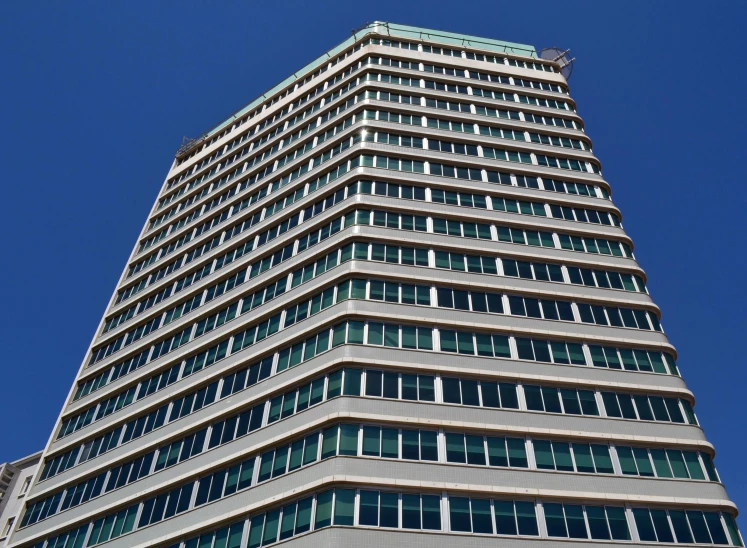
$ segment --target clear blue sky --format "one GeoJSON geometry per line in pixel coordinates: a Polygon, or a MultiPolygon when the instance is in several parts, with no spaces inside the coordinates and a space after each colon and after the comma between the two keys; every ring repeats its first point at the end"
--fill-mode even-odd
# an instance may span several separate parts
{"type": "Polygon", "coordinates": [[[577,60],[570,87],[623,216],[624,226],[636,243],[636,256],[649,276],[649,289],[663,311],[663,326],[680,353],[679,366],[697,398],[696,411],[708,437],[718,448],[716,463],[732,497],[747,510],[745,395],[745,212],[747,193],[745,189],[747,2],[611,2],[387,1],[367,2],[37,2],[6,0],[0,3],[0,125],[2,260],[0,271],[0,417],[0,463],[42,449],[128,256],[184,135],[195,137],[349,35],[351,30],[368,21],[383,20],[531,44],[571,48],[577,60]]]}

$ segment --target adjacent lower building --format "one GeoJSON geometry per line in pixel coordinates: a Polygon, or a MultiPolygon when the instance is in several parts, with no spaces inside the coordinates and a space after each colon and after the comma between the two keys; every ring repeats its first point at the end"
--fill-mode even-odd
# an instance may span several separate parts
{"type": "Polygon", "coordinates": [[[43,453],[40,451],[26,457],[8,463],[0,464],[0,547],[7,545],[8,538],[19,516],[23,512],[25,499],[28,493],[33,477],[37,470],[43,453]]]}
{"type": "Polygon", "coordinates": [[[124,270],[50,438],[19,518],[12,525],[7,545],[19,548],[91,547],[252,548],[279,543],[295,546],[495,547],[690,543],[743,546],[732,504],[714,466],[714,450],[697,421],[693,394],[683,379],[629,236],[566,80],[571,62],[563,52],[465,35],[378,22],[366,26],[202,136],[180,148],[124,270]]]}

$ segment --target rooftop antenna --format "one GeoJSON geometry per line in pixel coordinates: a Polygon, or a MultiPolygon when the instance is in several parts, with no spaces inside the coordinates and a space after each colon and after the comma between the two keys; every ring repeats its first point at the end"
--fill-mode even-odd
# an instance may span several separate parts
{"type": "Polygon", "coordinates": [[[565,50],[555,47],[545,48],[539,52],[539,57],[542,59],[546,59],[558,63],[561,73],[567,81],[572,74],[575,57],[571,58],[569,55],[570,49],[565,50]]]}

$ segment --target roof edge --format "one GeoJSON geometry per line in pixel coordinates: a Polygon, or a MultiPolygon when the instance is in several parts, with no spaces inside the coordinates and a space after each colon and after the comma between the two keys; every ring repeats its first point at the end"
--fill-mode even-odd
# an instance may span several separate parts
{"type": "Polygon", "coordinates": [[[42,449],[32,454],[10,462],[5,463],[17,468],[21,468],[28,464],[33,463],[34,460],[39,460],[43,453],[42,449]]]}
{"type": "Polygon", "coordinates": [[[530,45],[509,42],[463,34],[398,24],[381,21],[374,21],[354,30],[351,36],[292,74],[210,129],[189,143],[185,150],[177,151],[177,157],[191,149],[200,141],[210,137],[221,130],[228,124],[234,121],[253,109],[274,94],[318,67],[354,43],[370,34],[417,40],[426,40],[454,46],[470,46],[499,53],[538,58],[536,49],[530,45]]]}

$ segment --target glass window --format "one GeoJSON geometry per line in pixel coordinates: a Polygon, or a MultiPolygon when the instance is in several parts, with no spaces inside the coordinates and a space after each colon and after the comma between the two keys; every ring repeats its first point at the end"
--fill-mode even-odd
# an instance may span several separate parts
{"type": "Polygon", "coordinates": [[[517,501],[513,504],[515,505],[518,528],[520,535],[538,536],[539,535],[534,503],[517,501]]]}
{"type": "Polygon", "coordinates": [[[585,507],[589,525],[589,529],[592,539],[607,540],[611,538],[610,532],[608,526],[604,507],[590,506],[585,507]]]}
{"type": "Polygon", "coordinates": [[[606,507],[605,509],[607,514],[609,526],[612,538],[616,540],[631,540],[630,533],[626,518],[625,509],[621,507],[606,507]]]}
{"type": "Polygon", "coordinates": [[[421,520],[420,499],[420,495],[402,494],[402,527],[406,529],[421,529],[421,520]]]}
{"type": "Polygon", "coordinates": [[[681,510],[669,510],[669,515],[674,532],[678,543],[685,543],[689,544],[694,542],[686,517],[685,512],[681,510]]]}
{"type": "Polygon", "coordinates": [[[717,512],[703,512],[711,536],[713,540],[714,544],[727,544],[728,542],[722,526],[721,520],[717,512]]]}
{"type": "Polygon", "coordinates": [[[562,504],[552,503],[545,503],[543,506],[548,537],[568,537],[568,532],[565,521],[562,504]]]}
{"type": "Polygon", "coordinates": [[[352,526],[354,522],[355,490],[353,489],[335,489],[334,522],[335,525],[345,525],[352,526]]]}
{"type": "Polygon", "coordinates": [[[357,455],[358,439],[358,431],[359,429],[357,425],[347,424],[342,424],[340,427],[340,442],[339,455],[350,455],[354,456],[357,455]]]}
{"type": "Polygon", "coordinates": [[[423,529],[430,530],[441,530],[440,497],[432,495],[421,495],[422,511],[423,529]]]}
{"type": "Polygon", "coordinates": [[[293,503],[282,508],[282,519],[280,527],[280,534],[279,539],[281,540],[293,536],[297,503],[293,503]]]}
{"type": "Polygon", "coordinates": [[[666,511],[659,509],[651,509],[650,512],[657,538],[659,542],[674,542],[674,540],[668,520],[666,511]]]}
{"type": "Polygon", "coordinates": [[[593,473],[596,471],[591,453],[591,449],[589,444],[573,443],[572,445],[574,458],[576,466],[576,470],[579,472],[588,473],[593,473]]]}
{"type": "Polygon", "coordinates": [[[318,494],[316,498],[316,518],[314,522],[314,529],[319,529],[330,526],[332,523],[332,495],[335,491],[331,489],[318,494]]]}
{"type": "Polygon", "coordinates": [[[445,433],[447,462],[466,463],[466,455],[464,443],[464,435],[459,434],[445,433]]]}
{"type": "MultiPolygon", "coordinates": [[[[420,430],[421,460],[438,461],[437,432],[433,431],[424,431],[420,430]]],[[[484,463],[484,453],[483,455],[483,465],[484,463]]]]}
{"type": "Polygon", "coordinates": [[[452,531],[471,532],[472,530],[470,515],[470,499],[465,497],[453,497],[449,497],[450,521],[452,531]]]}
{"type": "Polygon", "coordinates": [[[506,467],[509,465],[508,458],[508,454],[506,448],[505,438],[487,437],[488,454],[489,464],[492,466],[501,466],[506,467]]]}
{"type": "Polygon", "coordinates": [[[379,526],[379,521],[378,511],[379,509],[379,491],[369,491],[361,490],[360,493],[359,525],[374,526],[379,526]]]}
{"type": "Polygon", "coordinates": [[[399,524],[399,497],[397,493],[393,493],[381,492],[380,497],[380,526],[396,528],[399,524]]]}
{"type": "Polygon", "coordinates": [[[509,501],[502,501],[496,500],[494,503],[496,530],[497,534],[502,535],[517,535],[517,528],[513,502],[509,501]]]}
{"type": "Polygon", "coordinates": [[[588,535],[584,518],[582,506],[576,505],[564,504],[563,506],[565,513],[566,521],[568,529],[569,538],[580,538],[584,539],[588,538],[588,535]]]}
{"type": "Polygon", "coordinates": [[[484,533],[493,534],[493,529],[492,518],[490,505],[490,501],[485,499],[470,499],[471,506],[472,524],[473,532],[478,533],[484,533]]]}
{"type": "Polygon", "coordinates": [[[606,473],[610,474],[614,473],[614,470],[611,459],[608,446],[599,444],[591,444],[591,449],[597,473],[606,473]]]}
{"type": "Polygon", "coordinates": [[[512,467],[528,468],[528,462],[526,450],[525,440],[520,438],[506,438],[506,443],[508,451],[509,461],[509,465],[512,467]]]}

